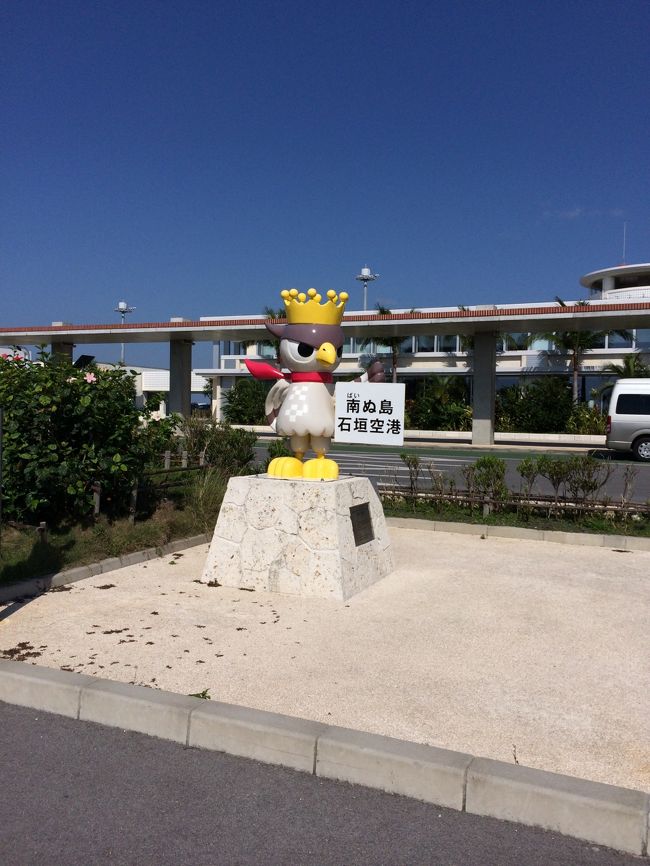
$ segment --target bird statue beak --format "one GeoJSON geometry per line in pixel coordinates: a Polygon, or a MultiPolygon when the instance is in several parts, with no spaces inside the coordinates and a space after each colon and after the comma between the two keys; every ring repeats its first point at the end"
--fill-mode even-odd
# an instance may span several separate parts
{"type": "Polygon", "coordinates": [[[325,341],[318,349],[316,353],[316,358],[319,362],[327,365],[328,366],[333,366],[337,360],[337,352],[333,344],[325,341]]]}

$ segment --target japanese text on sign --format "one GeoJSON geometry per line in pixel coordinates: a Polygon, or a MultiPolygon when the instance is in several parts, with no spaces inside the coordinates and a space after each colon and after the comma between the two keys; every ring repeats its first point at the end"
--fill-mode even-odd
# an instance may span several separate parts
{"type": "Polygon", "coordinates": [[[336,384],[335,390],[336,406],[335,440],[341,442],[399,445],[403,445],[404,407],[404,396],[405,388],[404,384],[364,383],[347,382],[336,384]]]}

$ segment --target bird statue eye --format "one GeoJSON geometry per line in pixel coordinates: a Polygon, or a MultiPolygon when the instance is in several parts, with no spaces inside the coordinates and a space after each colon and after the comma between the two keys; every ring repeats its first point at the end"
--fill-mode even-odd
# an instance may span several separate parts
{"type": "Polygon", "coordinates": [[[342,357],[343,352],[343,348],[341,345],[337,350],[337,357],[340,358],[342,357]]]}
{"type": "Polygon", "coordinates": [[[300,342],[297,347],[298,353],[301,357],[305,358],[309,358],[315,353],[315,349],[311,346],[304,342],[300,342]]]}

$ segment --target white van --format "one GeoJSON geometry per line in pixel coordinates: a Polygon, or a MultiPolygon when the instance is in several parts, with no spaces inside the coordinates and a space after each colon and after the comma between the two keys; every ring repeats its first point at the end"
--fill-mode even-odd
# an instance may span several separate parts
{"type": "Polygon", "coordinates": [[[621,451],[632,451],[637,459],[650,462],[650,378],[632,379],[619,379],[612,388],[606,431],[606,446],[611,449],[621,451]]]}

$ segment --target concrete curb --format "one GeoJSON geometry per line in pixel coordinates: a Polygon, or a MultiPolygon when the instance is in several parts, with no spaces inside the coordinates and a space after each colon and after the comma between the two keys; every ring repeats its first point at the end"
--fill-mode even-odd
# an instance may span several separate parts
{"type": "Polygon", "coordinates": [[[0,603],[23,597],[36,596],[49,590],[101,574],[105,574],[121,568],[137,564],[198,545],[208,543],[212,540],[212,534],[203,534],[174,541],[157,548],[151,548],[103,560],[97,563],[77,567],[53,574],[31,579],[0,587],[0,603]]]}
{"type": "Polygon", "coordinates": [[[147,734],[206,749],[214,750],[301,770],[322,777],[351,782],[467,812],[540,827],[643,857],[648,853],[650,794],[409,742],[272,713],[172,693],[9,660],[0,660],[0,701],[147,734]]]}
{"type": "Polygon", "coordinates": [[[594,547],[604,547],[612,549],[635,551],[650,551],[650,538],[631,536],[588,533],[578,533],[550,530],[538,530],[519,527],[426,520],[415,518],[387,517],[387,525],[392,527],[432,532],[443,532],[474,535],[490,538],[510,538],[594,547]]]}

